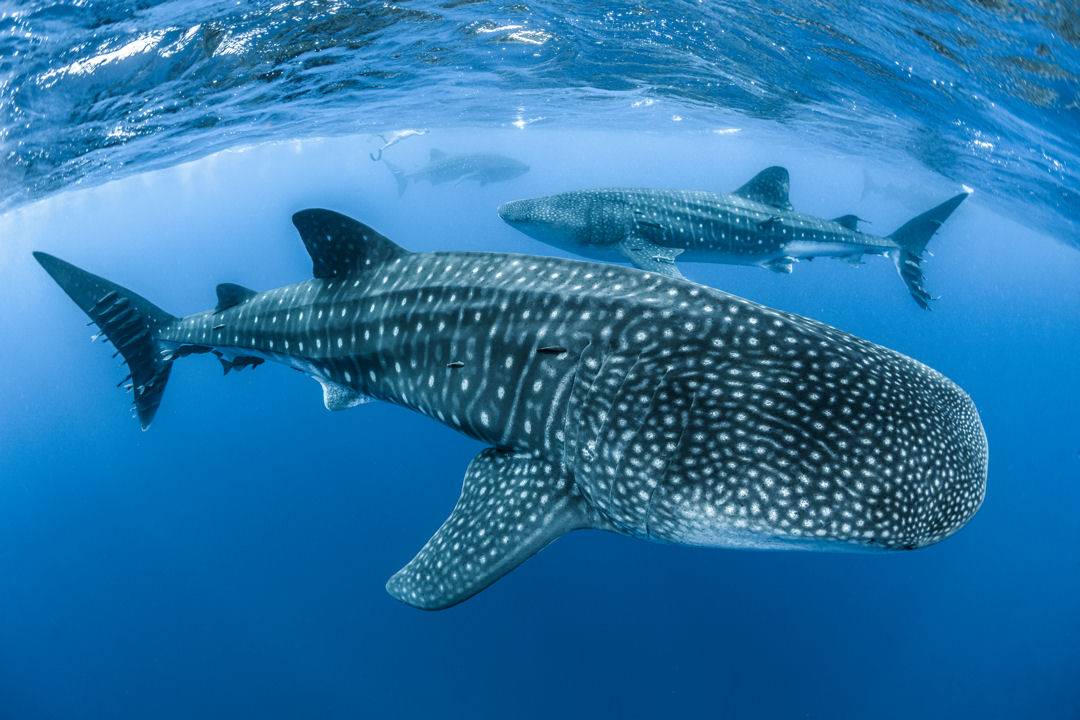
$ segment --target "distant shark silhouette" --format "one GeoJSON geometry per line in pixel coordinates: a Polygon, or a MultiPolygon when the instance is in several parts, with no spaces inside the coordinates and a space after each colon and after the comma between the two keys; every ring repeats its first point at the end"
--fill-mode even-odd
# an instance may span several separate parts
{"type": "Polygon", "coordinates": [[[859,263],[864,255],[886,255],[892,258],[915,303],[927,310],[932,298],[923,285],[922,256],[930,237],[967,196],[965,192],[914,218],[886,238],[859,231],[860,218],[852,214],[826,220],[793,211],[788,198],[789,172],[781,167],[769,167],[731,194],[722,195],[708,192],[637,189],[602,189],[571,192],[505,203],[498,212],[506,222],[538,240],[596,259],[626,259],[639,268],[673,277],[683,277],[675,265],[676,258],[695,261],[758,265],[779,272],[790,273],[797,260],[828,256],[859,263]]]}
{"type": "Polygon", "coordinates": [[[451,182],[473,181],[482,185],[510,180],[525,174],[529,170],[529,166],[515,159],[492,153],[480,153],[448,154],[436,149],[431,149],[427,164],[411,172],[406,172],[384,159],[383,161],[394,177],[400,197],[405,191],[409,183],[423,180],[435,185],[451,182]]]}
{"type": "Polygon", "coordinates": [[[416,607],[439,610],[476,594],[563,533],[582,528],[597,528],[657,541],[723,547],[877,550],[914,549],[942,540],[967,522],[981,504],[986,484],[987,446],[979,416],[968,395],[942,375],[909,358],[809,319],[771,309],[692,283],[634,269],[553,258],[481,253],[410,253],[363,224],[329,210],[301,210],[292,218],[312,258],[314,279],[264,292],[220,284],[215,309],[176,318],[138,295],[45,253],[34,253],[40,263],[116,347],[130,367],[135,409],[144,429],[154,417],[176,358],[210,352],[229,368],[271,360],[296,368],[321,383],[326,408],[339,411],[376,398],[416,410],[488,445],[467,469],[460,498],[446,522],[386,587],[393,596],[416,607]]]}

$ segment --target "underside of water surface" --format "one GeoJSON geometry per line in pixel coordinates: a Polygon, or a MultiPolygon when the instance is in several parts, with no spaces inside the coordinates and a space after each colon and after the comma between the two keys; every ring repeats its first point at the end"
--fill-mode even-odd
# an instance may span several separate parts
{"type": "Polygon", "coordinates": [[[942,177],[985,192],[985,202],[1068,243],[1078,243],[1080,160],[1076,140],[1080,119],[1080,16],[1073,2],[870,2],[851,13],[847,3],[824,0],[762,4],[589,2],[571,9],[560,3],[437,2],[413,3],[324,0],[245,4],[172,0],[163,2],[34,2],[0,3],[0,208],[10,208],[77,185],[93,184],[263,140],[437,127],[618,128],[673,133],[731,132],[757,123],[847,154],[908,157],[942,177]]]}

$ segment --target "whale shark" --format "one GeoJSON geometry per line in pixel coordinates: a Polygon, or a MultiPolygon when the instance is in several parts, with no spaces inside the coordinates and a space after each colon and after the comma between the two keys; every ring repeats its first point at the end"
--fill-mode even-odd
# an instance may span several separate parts
{"type": "Polygon", "coordinates": [[[608,264],[503,253],[410,252],[356,220],[329,210],[307,209],[292,217],[312,260],[312,278],[262,293],[231,283],[218,285],[215,308],[178,318],[135,293],[46,253],[34,252],[36,259],[124,358],[136,415],[145,430],[157,413],[174,362],[192,355],[216,355],[227,371],[271,361],[293,367],[320,383],[325,408],[341,411],[376,399],[410,408],[486,444],[465,471],[460,497],[444,524],[385,586],[392,596],[419,609],[442,609],[472,597],[561,535],[580,529],[599,529],[653,541],[725,548],[891,551],[926,547],[949,536],[971,519],[983,500],[987,473],[987,437],[970,396],[939,372],[903,355],[818,322],[666,275],[608,264]]]}
{"type": "Polygon", "coordinates": [[[411,172],[406,172],[388,161],[382,160],[395,178],[399,197],[403,195],[409,183],[424,180],[434,185],[450,182],[456,183],[469,180],[477,182],[482,186],[491,183],[511,180],[528,172],[529,166],[515,159],[494,153],[471,153],[449,154],[437,149],[431,149],[428,163],[411,172]]]}
{"type": "Polygon", "coordinates": [[[638,268],[673,277],[682,277],[675,259],[761,266],[777,272],[790,273],[798,260],[833,256],[858,265],[867,254],[891,257],[913,300],[925,310],[934,298],[925,290],[922,260],[929,239],[969,193],[961,193],[906,223],[887,237],[870,234],[859,229],[862,219],[852,213],[828,220],[793,211],[789,198],[789,173],[784,167],[774,166],[763,170],[733,193],[644,189],[602,189],[578,191],[509,202],[499,208],[499,215],[510,225],[539,240],[586,257],[603,260],[627,260],[638,268]]]}

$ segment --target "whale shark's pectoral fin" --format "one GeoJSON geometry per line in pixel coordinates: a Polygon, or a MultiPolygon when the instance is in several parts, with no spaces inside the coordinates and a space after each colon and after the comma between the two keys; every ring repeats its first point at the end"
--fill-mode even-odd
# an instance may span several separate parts
{"type": "Polygon", "coordinates": [[[793,271],[793,266],[797,259],[789,256],[783,256],[768,260],[762,263],[763,267],[775,272],[789,274],[793,271]]]}
{"type": "Polygon", "coordinates": [[[559,466],[532,455],[521,455],[490,448],[475,456],[466,473],[460,497],[449,517],[412,560],[387,581],[386,590],[398,600],[422,609],[437,610],[462,602],[490,585],[558,537],[573,530],[594,526],[587,503],[574,486],[572,480],[559,466]]]}
{"type": "Polygon", "coordinates": [[[372,398],[344,385],[320,378],[316,378],[322,387],[325,408],[332,411],[337,411],[352,408],[372,401],[372,398]]]}
{"type": "Polygon", "coordinates": [[[662,246],[637,236],[629,236],[619,244],[619,248],[632,264],[640,269],[670,277],[680,279],[685,279],[675,264],[676,259],[683,249],[662,246]]]}

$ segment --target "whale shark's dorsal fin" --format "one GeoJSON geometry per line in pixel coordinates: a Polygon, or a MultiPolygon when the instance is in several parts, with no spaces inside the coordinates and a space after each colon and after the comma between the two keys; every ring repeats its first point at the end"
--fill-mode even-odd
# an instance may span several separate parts
{"type": "Polygon", "coordinates": [[[216,290],[218,301],[213,312],[217,313],[245,302],[252,297],[257,294],[255,291],[237,284],[231,283],[222,283],[217,286],[216,290]]]}
{"type": "Polygon", "coordinates": [[[374,266],[405,256],[408,252],[378,232],[358,221],[336,212],[323,209],[305,209],[293,215],[293,221],[312,259],[314,277],[324,279],[341,277],[357,273],[374,266]]]}
{"type": "Polygon", "coordinates": [[[429,161],[437,161],[445,158],[446,154],[444,151],[437,149],[432,148],[429,153],[429,161]]]}
{"type": "Polygon", "coordinates": [[[532,455],[521,455],[489,448],[475,457],[467,470],[460,497],[450,516],[413,559],[387,582],[387,591],[401,601],[419,608],[433,610],[445,608],[463,601],[484,589],[558,537],[575,529],[598,526],[592,521],[590,508],[569,477],[556,465],[532,455]]]}
{"type": "Polygon", "coordinates": [[[832,221],[839,224],[845,228],[850,230],[857,231],[858,229],[858,224],[862,219],[853,214],[847,214],[832,219],[832,221]]]}
{"type": "Polygon", "coordinates": [[[783,210],[792,210],[789,200],[789,174],[786,168],[779,166],[772,166],[761,171],[734,192],[735,195],[783,210]]]}

